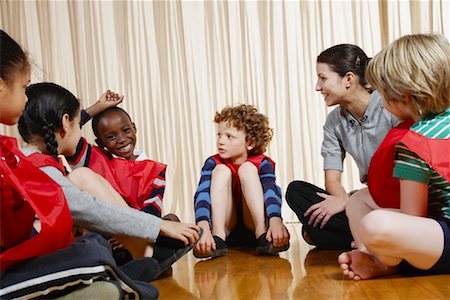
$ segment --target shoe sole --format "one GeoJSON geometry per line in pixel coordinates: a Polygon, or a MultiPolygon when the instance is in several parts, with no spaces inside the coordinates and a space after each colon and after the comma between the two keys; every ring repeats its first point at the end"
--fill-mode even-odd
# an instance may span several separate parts
{"type": "Polygon", "coordinates": [[[195,246],[199,241],[203,234],[203,230],[204,229],[200,228],[199,235],[199,239],[192,244],[189,245],[176,251],[174,254],[159,264],[160,265],[160,269],[158,273],[156,274],[155,278],[157,278],[163,273],[171,266],[183,256],[195,247],[195,246]]]}
{"type": "Polygon", "coordinates": [[[257,254],[260,255],[272,255],[272,256],[276,255],[280,252],[282,252],[288,250],[290,246],[289,242],[288,244],[285,245],[280,247],[276,247],[272,244],[269,244],[269,246],[263,247],[258,247],[257,250],[257,254]]]}
{"type": "Polygon", "coordinates": [[[219,250],[210,251],[207,253],[200,253],[196,251],[194,251],[194,255],[195,257],[200,259],[207,258],[215,258],[223,256],[226,256],[228,252],[227,249],[221,249],[219,250]]]}

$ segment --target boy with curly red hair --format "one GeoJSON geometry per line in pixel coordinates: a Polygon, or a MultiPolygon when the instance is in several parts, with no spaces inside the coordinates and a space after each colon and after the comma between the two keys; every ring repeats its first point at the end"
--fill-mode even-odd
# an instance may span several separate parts
{"type": "Polygon", "coordinates": [[[281,206],[282,200],[280,187],[276,185],[275,164],[271,159],[263,154],[272,138],[273,131],[269,126],[268,118],[259,112],[255,106],[242,104],[237,106],[224,108],[220,113],[216,113],[214,121],[217,125],[217,144],[218,154],[212,156],[207,159],[202,169],[199,185],[194,197],[196,223],[205,230],[203,236],[195,248],[194,255],[198,258],[219,257],[227,254],[227,245],[244,246],[257,245],[257,254],[266,255],[274,255],[289,248],[289,233],[281,220],[281,206]]]}

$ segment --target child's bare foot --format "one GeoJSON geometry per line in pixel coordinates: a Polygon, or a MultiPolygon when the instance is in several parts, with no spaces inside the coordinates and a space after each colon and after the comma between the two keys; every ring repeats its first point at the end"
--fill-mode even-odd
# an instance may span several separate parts
{"type": "Polygon", "coordinates": [[[398,267],[390,267],[385,265],[381,262],[374,256],[357,250],[353,250],[348,252],[344,252],[338,257],[338,261],[343,274],[347,276],[351,279],[356,280],[367,279],[391,274],[395,273],[398,267]]]}

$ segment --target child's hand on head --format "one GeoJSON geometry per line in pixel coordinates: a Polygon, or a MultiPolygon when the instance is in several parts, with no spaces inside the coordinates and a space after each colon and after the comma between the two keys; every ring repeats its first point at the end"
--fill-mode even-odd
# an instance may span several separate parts
{"type": "Polygon", "coordinates": [[[269,221],[269,227],[266,234],[266,239],[270,242],[272,242],[274,246],[279,247],[285,245],[289,242],[290,236],[290,235],[287,229],[280,218],[278,217],[272,217],[269,221]]]}
{"type": "Polygon", "coordinates": [[[97,102],[100,107],[101,105],[102,111],[108,108],[116,106],[122,102],[124,98],[123,94],[121,96],[113,91],[107,90],[106,92],[102,94],[97,102]]]}
{"type": "Polygon", "coordinates": [[[207,253],[211,251],[216,249],[216,245],[209,226],[208,221],[203,221],[207,224],[206,225],[201,223],[204,222],[200,221],[198,225],[203,229],[203,234],[200,240],[197,244],[194,249],[198,252],[201,253],[207,253]]]}
{"type": "Polygon", "coordinates": [[[109,108],[112,107],[116,106],[122,102],[124,98],[125,97],[109,90],[106,91],[106,92],[102,94],[98,100],[91,106],[86,109],[86,112],[92,117],[109,108]]]}

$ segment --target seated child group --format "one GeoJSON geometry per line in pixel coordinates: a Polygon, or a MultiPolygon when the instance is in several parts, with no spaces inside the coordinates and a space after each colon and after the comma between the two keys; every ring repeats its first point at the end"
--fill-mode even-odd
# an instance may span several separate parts
{"type": "MultiPolygon", "coordinates": [[[[290,236],[281,215],[283,193],[276,180],[275,162],[265,154],[274,133],[268,118],[253,105],[241,104],[221,108],[212,119],[216,126],[216,153],[205,159],[193,199],[195,224],[183,223],[174,213],[163,213],[163,202],[166,183],[166,165],[153,160],[136,147],[137,127],[128,113],[118,106],[125,97],[108,90],[91,106],[83,110],[77,98],[69,91],[57,84],[44,82],[29,85],[30,65],[19,45],[2,31],[2,51],[10,51],[10,58],[2,57],[1,83],[8,89],[14,80],[25,86],[27,101],[22,111],[8,114],[7,101],[24,101],[0,95],[1,123],[9,125],[17,123],[20,134],[26,144],[19,151],[14,138],[0,136],[1,174],[1,272],[27,272],[27,261],[75,245],[73,241],[105,240],[101,247],[111,248],[114,261],[120,271],[133,280],[148,282],[157,278],[191,249],[197,259],[213,259],[227,255],[229,247],[253,247],[256,255],[276,255],[290,248],[290,236]],[[92,143],[81,136],[81,130],[90,120],[95,139],[92,143]]],[[[338,260],[341,271],[351,279],[360,280],[397,273],[418,274],[450,274],[450,268],[450,82],[450,45],[442,35],[418,34],[403,37],[393,42],[370,60],[358,46],[348,44],[336,45],[321,53],[316,61],[318,76],[316,90],[322,93],[327,106],[339,105],[326,119],[322,149],[324,159],[325,189],[303,181],[293,181],[286,190],[286,200],[301,222],[303,238],[319,249],[344,249],[338,260]],[[347,152],[355,159],[363,182],[369,186],[358,191],[346,192],[341,183],[342,163],[347,152]],[[344,55],[357,66],[349,70],[337,64],[344,55]]]]}

